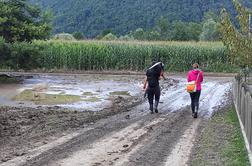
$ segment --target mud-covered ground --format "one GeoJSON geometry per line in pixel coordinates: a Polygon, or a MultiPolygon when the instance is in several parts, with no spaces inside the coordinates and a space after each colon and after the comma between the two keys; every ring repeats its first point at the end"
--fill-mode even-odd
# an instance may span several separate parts
{"type": "Polygon", "coordinates": [[[70,134],[74,131],[84,129],[89,125],[91,125],[100,119],[104,118],[120,113],[129,111],[130,108],[136,105],[141,102],[140,98],[133,97],[127,98],[123,98],[119,96],[113,99],[113,107],[106,108],[99,112],[87,111],[83,112],[70,110],[61,108],[56,106],[48,107],[41,108],[41,107],[36,108],[22,107],[0,107],[0,145],[1,149],[0,156],[1,161],[4,162],[9,160],[17,156],[22,156],[28,153],[29,150],[49,143],[56,138],[61,137],[70,133],[70,134]],[[127,107],[125,107],[125,103],[127,103],[127,107]]]}
{"type": "Polygon", "coordinates": [[[1,136],[0,145],[0,166],[19,165],[50,165],[54,166],[75,165],[95,166],[102,165],[125,165],[129,166],[144,165],[168,165],[186,165],[191,163],[192,159],[191,152],[196,153],[197,149],[194,144],[203,128],[206,121],[216,112],[225,108],[231,104],[230,99],[231,82],[232,78],[212,77],[206,78],[201,96],[199,118],[195,119],[192,118],[189,105],[190,103],[189,95],[185,92],[185,84],[186,80],[180,76],[173,76],[173,77],[161,82],[162,94],[158,114],[150,114],[148,110],[148,103],[143,97],[141,93],[134,96],[119,96],[111,99],[112,105],[97,112],[91,111],[79,112],[56,106],[35,108],[21,107],[0,107],[0,132],[1,136]]]}

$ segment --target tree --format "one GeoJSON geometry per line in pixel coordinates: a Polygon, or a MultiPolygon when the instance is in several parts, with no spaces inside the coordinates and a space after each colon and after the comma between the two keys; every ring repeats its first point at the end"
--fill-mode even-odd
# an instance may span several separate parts
{"type": "Polygon", "coordinates": [[[107,35],[111,33],[112,34],[114,34],[112,30],[110,29],[106,29],[104,30],[95,38],[99,40],[102,39],[107,35]]]}
{"type": "Polygon", "coordinates": [[[119,40],[129,41],[133,41],[134,40],[133,36],[127,35],[123,36],[121,36],[120,35],[119,40]]]}
{"type": "Polygon", "coordinates": [[[220,30],[220,24],[216,22],[212,19],[211,18],[207,20],[206,20],[203,25],[202,32],[200,35],[200,40],[207,41],[216,41],[220,39],[220,33],[219,28],[220,30]]]}
{"type": "Polygon", "coordinates": [[[174,21],[172,25],[173,28],[171,36],[171,39],[177,41],[185,41],[189,40],[189,36],[187,32],[187,27],[185,23],[181,21],[174,21]]]}
{"type": "Polygon", "coordinates": [[[53,39],[58,40],[71,40],[69,41],[73,40],[77,40],[76,39],[72,34],[66,33],[62,33],[54,35],[53,39]]]}
{"type": "MultiPolygon", "coordinates": [[[[141,27],[146,30],[152,29],[158,19],[162,16],[172,22],[175,20],[180,20],[186,22],[201,22],[204,14],[207,11],[211,11],[219,15],[219,11],[225,6],[230,13],[234,13],[234,9],[231,4],[232,4],[232,0],[148,0],[135,0],[137,1],[129,0],[64,0],[28,0],[34,2],[39,2],[43,7],[52,9],[56,15],[54,24],[55,28],[55,33],[68,32],[73,32],[83,30],[88,38],[92,38],[100,34],[101,30],[108,28],[112,29],[115,35],[115,31],[118,36],[127,34],[129,31],[133,31],[139,27],[141,27]]],[[[250,8],[252,5],[251,0],[240,0],[250,8]]],[[[170,29],[172,24],[167,24],[170,29]]]]}
{"type": "Polygon", "coordinates": [[[238,1],[234,0],[233,2],[238,14],[237,18],[239,22],[240,26],[240,28],[239,29],[234,26],[227,11],[224,8],[221,13],[221,21],[222,19],[221,26],[222,40],[224,44],[228,49],[230,53],[230,58],[232,63],[234,63],[244,68],[249,66],[252,67],[252,39],[250,35],[249,20],[249,14],[252,14],[249,10],[241,5],[238,1]]]}
{"type": "Polygon", "coordinates": [[[74,32],[73,35],[74,38],[78,40],[81,40],[85,38],[83,34],[80,32],[74,32]]]}
{"type": "Polygon", "coordinates": [[[145,32],[145,39],[148,40],[152,41],[155,40],[160,40],[161,38],[161,36],[159,32],[154,30],[150,30],[150,31],[145,32]]]}
{"type": "Polygon", "coordinates": [[[215,12],[210,10],[210,11],[204,13],[203,20],[203,22],[205,22],[210,19],[214,20],[215,22],[219,22],[220,20],[220,19],[215,12]]]}
{"type": "Polygon", "coordinates": [[[189,23],[180,21],[175,21],[172,23],[172,27],[171,40],[180,41],[191,41],[189,40],[197,41],[199,40],[199,36],[202,31],[202,27],[201,24],[190,22],[189,23]]]}
{"type": "Polygon", "coordinates": [[[8,42],[22,41],[26,41],[30,42],[34,39],[44,39],[49,37],[52,28],[50,22],[49,13],[45,13],[43,16],[38,6],[33,6],[28,3],[27,0],[3,0],[5,1],[0,1],[0,36],[3,36],[7,43],[8,42]]]}
{"type": "Polygon", "coordinates": [[[157,23],[156,24],[157,29],[160,34],[160,39],[162,40],[166,40],[168,37],[169,29],[168,22],[167,18],[166,18],[162,16],[161,16],[157,23]]]}
{"type": "Polygon", "coordinates": [[[110,33],[106,35],[101,39],[104,40],[110,40],[108,41],[112,40],[116,40],[117,38],[114,34],[110,33]]]}
{"type": "Polygon", "coordinates": [[[145,38],[145,31],[141,28],[136,29],[133,33],[132,31],[132,34],[133,38],[134,36],[134,39],[139,40],[144,40],[145,38]]]}
{"type": "Polygon", "coordinates": [[[202,25],[198,23],[197,23],[192,22],[188,23],[187,27],[187,31],[189,38],[189,40],[198,41],[199,41],[199,37],[202,32],[202,25]]]}
{"type": "Polygon", "coordinates": [[[0,67],[6,67],[7,64],[6,63],[8,60],[8,56],[10,55],[10,51],[9,44],[6,43],[4,38],[0,36],[0,60],[1,58],[0,63],[0,67]]]}

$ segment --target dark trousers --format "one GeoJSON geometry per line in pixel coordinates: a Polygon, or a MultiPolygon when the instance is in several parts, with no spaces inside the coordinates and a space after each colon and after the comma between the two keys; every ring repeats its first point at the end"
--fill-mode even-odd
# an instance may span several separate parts
{"type": "Polygon", "coordinates": [[[147,90],[148,99],[150,106],[150,110],[153,111],[153,102],[155,96],[155,102],[154,109],[157,109],[160,98],[161,91],[160,90],[160,86],[155,86],[157,87],[148,87],[147,90]]]}
{"type": "Polygon", "coordinates": [[[199,108],[199,100],[201,92],[201,90],[197,90],[196,92],[192,93],[190,93],[191,101],[191,105],[192,113],[196,112],[195,111],[195,108],[197,112],[199,108]]]}

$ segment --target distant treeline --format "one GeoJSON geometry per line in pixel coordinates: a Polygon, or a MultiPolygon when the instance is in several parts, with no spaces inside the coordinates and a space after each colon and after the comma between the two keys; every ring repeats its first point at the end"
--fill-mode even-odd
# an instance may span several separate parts
{"type": "MultiPolygon", "coordinates": [[[[81,32],[88,38],[96,38],[102,31],[107,29],[111,30],[118,37],[123,36],[141,27],[145,31],[151,31],[155,26],[160,18],[164,17],[168,23],[169,29],[172,29],[173,23],[175,21],[179,21],[187,23],[193,22],[196,23],[201,23],[204,19],[205,13],[211,11],[217,15],[220,15],[220,10],[225,7],[234,19],[235,17],[235,10],[231,0],[30,0],[32,3],[41,5],[44,10],[51,9],[54,15],[54,34],[66,32],[66,33],[81,32]]],[[[243,5],[250,8],[252,7],[252,0],[242,0],[243,5]]]]}

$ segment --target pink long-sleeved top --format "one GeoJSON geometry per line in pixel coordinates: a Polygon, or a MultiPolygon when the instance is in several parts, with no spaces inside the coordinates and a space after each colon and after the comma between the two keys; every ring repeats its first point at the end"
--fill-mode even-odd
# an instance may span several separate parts
{"type": "Polygon", "coordinates": [[[187,80],[188,82],[195,81],[196,81],[198,74],[199,74],[198,80],[197,80],[196,84],[197,90],[201,90],[202,86],[201,88],[201,84],[203,81],[203,73],[202,71],[198,69],[194,69],[194,70],[189,71],[187,76],[187,80]]]}

